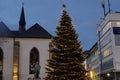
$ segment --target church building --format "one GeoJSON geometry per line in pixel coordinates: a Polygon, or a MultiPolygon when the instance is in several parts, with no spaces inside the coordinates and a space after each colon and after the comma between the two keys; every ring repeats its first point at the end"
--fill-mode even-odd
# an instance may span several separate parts
{"type": "Polygon", "coordinates": [[[22,6],[22,8],[19,23],[19,30],[15,31],[9,29],[9,28],[4,22],[0,22],[0,80],[28,80],[34,77],[34,65],[35,63],[39,63],[40,67],[39,77],[41,77],[41,80],[46,76],[45,69],[46,64],[49,57],[49,51],[48,53],[49,47],[49,43],[51,39],[52,35],[49,33],[37,23],[32,26],[28,29],[26,29],[26,24],[24,10],[24,6],[22,6]]]}

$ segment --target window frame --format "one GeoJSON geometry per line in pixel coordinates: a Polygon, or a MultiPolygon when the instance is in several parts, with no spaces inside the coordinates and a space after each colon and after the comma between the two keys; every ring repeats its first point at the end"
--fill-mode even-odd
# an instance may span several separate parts
{"type": "Polygon", "coordinates": [[[33,47],[30,51],[30,55],[29,59],[30,57],[29,64],[29,74],[34,74],[34,66],[37,61],[39,64],[39,50],[35,47],[33,47]]]}

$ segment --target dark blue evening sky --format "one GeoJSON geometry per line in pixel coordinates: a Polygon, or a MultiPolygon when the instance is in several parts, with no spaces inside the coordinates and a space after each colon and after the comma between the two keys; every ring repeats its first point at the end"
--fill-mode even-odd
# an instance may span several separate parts
{"type": "MultiPolygon", "coordinates": [[[[74,27],[75,25],[76,32],[77,32],[79,36],[79,40],[81,41],[82,46],[84,50],[87,50],[91,48],[97,40],[97,35],[96,33],[97,23],[98,25],[103,17],[103,9],[101,5],[101,0],[0,0],[0,21],[3,21],[9,28],[13,30],[18,29],[18,24],[21,11],[22,3],[23,2],[24,2],[24,6],[26,22],[26,27],[28,28],[32,26],[33,24],[38,23],[49,32],[53,35],[55,34],[56,28],[59,22],[60,16],[62,13],[62,4],[66,4],[67,8],[67,10],[73,21],[74,27]]],[[[116,11],[120,12],[120,0],[110,0],[111,5],[111,9],[114,13],[116,11]]],[[[107,7],[107,0],[105,0],[106,4],[107,7]]]]}

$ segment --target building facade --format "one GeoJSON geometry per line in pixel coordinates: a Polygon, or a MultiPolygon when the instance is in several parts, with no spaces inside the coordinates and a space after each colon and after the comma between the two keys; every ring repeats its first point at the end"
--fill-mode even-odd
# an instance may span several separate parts
{"type": "Polygon", "coordinates": [[[120,45],[116,45],[119,44],[120,41],[119,40],[120,38],[119,37],[120,33],[119,35],[120,30],[119,32],[120,24],[120,13],[108,13],[104,19],[100,24],[98,27],[97,31],[98,33],[99,39],[98,43],[99,45],[99,50],[101,61],[101,78],[105,79],[104,80],[109,78],[111,80],[119,80],[120,78],[120,56],[119,58],[120,54],[119,53],[120,45]]]}
{"type": "MultiPolygon", "coordinates": [[[[97,43],[98,45],[98,55],[99,60],[97,64],[98,66],[99,64],[99,71],[97,71],[98,75],[99,75],[99,79],[104,80],[120,80],[120,13],[118,12],[112,12],[114,13],[110,12],[112,13],[108,13],[103,20],[99,25],[97,29],[98,39],[97,43]]],[[[97,56],[91,56],[91,59],[95,58],[97,56]]],[[[95,65],[90,64],[92,65],[91,67],[93,68],[95,65]]],[[[95,78],[93,79],[91,80],[99,80],[95,78]]],[[[90,54],[92,54],[91,50],[90,49],[90,54]]],[[[90,57],[86,58],[89,59],[90,59],[90,57]]],[[[90,69],[89,66],[88,69],[90,69]]],[[[96,75],[96,72],[95,73],[96,75]]]]}
{"type": "Polygon", "coordinates": [[[87,74],[87,80],[100,80],[99,73],[100,75],[100,60],[98,50],[98,43],[96,42],[91,49],[87,52],[86,62],[87,66],[86,64],[87,74]]]}
{"type": "Polygon", "coordinates": [[[22,9],[19,24],[19,30],[17,31],[13,31],[8,28],[5,24],[4,22],[0,22],[0,80],[27,80],[31,78],[34,78],[34,67],[36,63],[40,63],[39,64],[41,68],[39,72],[39,77],[41,77],[41,80],[46,76],[45,69],[46,61],[49,57],[49,51],[48,53],[49,47],[49,43],[51,39],[52,36],[43,28],[37,23],[32,26],[28,29],[26,30],[25,24],[26,25],[24,10],[24,7],[22,7],[22,9]]]}

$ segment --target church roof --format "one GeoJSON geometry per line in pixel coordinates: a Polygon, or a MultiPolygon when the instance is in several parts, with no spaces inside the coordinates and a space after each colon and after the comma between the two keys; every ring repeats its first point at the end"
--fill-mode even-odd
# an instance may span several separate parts
{"type": "Polygon", "coordinates": [[[10,37],[14,36],[14,35],[8,27],[2,22],[0,22],[0,37],[10,37]]]}
{"type": "Polygon", "coordinates": [[[27,30],[21,33],[20,31],[12,31],[2,22],[0,22],[0,37],[10,37],[23,38],[48,38],[48,39],[52,37],[53,36],[49,33],[37,23],[35,24],[27,30]]]}
{"type": "Polygon", "coordinates": [[[51,34],[49,33],[37,23],[35,24],[27,30],[25,34],[29,36],[30,37],[36,37],[47,38],[51,38],[51,34]]]}
{"type": "Polygon", "coordinates": [[[0,37],[7,37],[22,38],[47,38],[49,39],[53,36],[49,33],[37,23],[35,24],[27,30],[25,28],[26,23],[25,18],[24,10],[24,6],[22,6],[22,9],[19,23],[19,30],[17,31],[13,31],[8,28],[3,22],[0,22],[0,37]]]}

